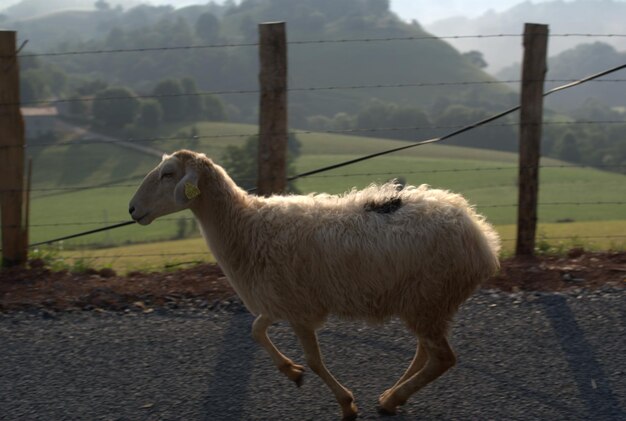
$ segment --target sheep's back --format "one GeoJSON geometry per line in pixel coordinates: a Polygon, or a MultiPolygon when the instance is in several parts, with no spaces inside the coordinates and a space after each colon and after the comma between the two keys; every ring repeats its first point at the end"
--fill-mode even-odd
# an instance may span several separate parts
{"type": "Polygon", "coordinates": [[[245,275],[251,279],[250,296],[258,310],[278,318],[298,318],[322,319],[329,313],[378,321],[419,308],[443,306],[455,310],[483,280],[497,270],[498,237],[492,227],[468,205],[461,196],[442,190],[430,189],[426,186],[410,187],[399,191],[391,184],[351,192],[343,196],[318,195],[267,199],[267,206],[256,210],[255,215],[266,231],[251,241],[253,268],[245,275]],[[380,212],[367,204],[380,203],[398,198],[401,205],[389,212],[380,212]]]}

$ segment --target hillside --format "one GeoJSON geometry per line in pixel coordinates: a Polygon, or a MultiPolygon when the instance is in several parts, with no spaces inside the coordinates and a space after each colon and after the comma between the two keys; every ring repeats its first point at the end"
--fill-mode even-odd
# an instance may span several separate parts
{"type": "MultiPolygon", "coordinates": [[[[390,11],[387,0],[353,0],[284,2],[276,0],[247,0],[237,3],[195,5],[178,9],[168,6],[140,6],[128,10],[114,9],[54,14],[17,22],[29,41],[23,54],[46,51],[97,52],[25,58],[20,62],[22,99],[29,104],[53,99],[81,97],[80,101],[61,102],[60,112],[85,123],[130,137],[161,135],[162,125],[207,120],[256,124],[258,117],[258,22],[284,20],[287,24],[288,48],[289,126],[314,131],[358,130],[365,134],[411,141],[442,135],[449,128],[476,122],[519,102],[518,94],[507,84],[501,83],[481,69],[480,54],[462,55],[446,40],[435,38],[416,22],[405,23],[390,11]],[[118,95],[128,99],[114,103],[106,97],[118,95]],[[110,119],[117,111],[129,118],[110,119]],[[43,47],[53,39],[56,45],[43,47]]],[[[622,146],[626,125],[571,127],[564,123],[626,119],[626,114],[616,115],[608,105],[621,105],[622,85],[593,83],[574,90],[579,96],[551,95],[546,104],[546,124],[542,153],[547,156],[587,165],[625,167],[626,150],[622,146]],[[602,98],[602,119],[594,107],[586,107],[586,91],[599,87],[595,94],[613,98],[607,104],[602,98]],[[564,114],[555,101],[569,105],[564,114]]],[[[453,144],[507,151],[517,151],[516,116],[510,116],[489,128],[476,130],[448,141],[453,144]]],[[[593,60],[584,61],[585,51],[562,66],[570,72],[563,78],[578,77],[621,56],[614,51],[594,53],[593,60]]]]}
{"type": "MultiPolygon", "coordinates": [[[[142,6],[123,11],[66,12],[8,24],[21,32],[19,37],[30,40],[25,52],[101,50],[248,43],[257,42],[257,24],[266,21],[287,21],[289,41],[395,38],[410,38],[404,41],[385,41],[294,44],[289,46],[289,85],[294,89],[315,87],[402,84],[425,84],[443,82],[482,82],[494,80],[446,43],[435,39],[418,39],[432,36],[417,24],[406,24],[390,11],[385,0],[339,0],[332,2],[305,0],[287,4],[268,0],[247,0],[224,11],[211,5],[182,8],[142,6]]],[[[257,85],[258,53],[255,47],[232,47],[117,54],[99,54],[55,57],[48,60],[67,74],[76,86],[83,78],[101,79],[111,84],[129,86],[139,93],[151,90],[158,81],[168,78],[193,77],[201,90],[216,91],[254,89],[257,85]]],[[[290,100],[293,110],[290,117],[293,125],[303,127],[307,118],[317,115],[331,117],[340,112],[354,114],[371,98],[428,109],[442,102],[475,105],[492,109],[511,104],[510,90],[506,86],[484,85],[422,87],[405,88],[345,89],[292,92],[290,100]]],[[[255,95],[222,95],[222,99],[231,105],[237,120],[256,122],[257,99],[255,95]]]]}
{"type": "MultiPolygon", "coordinates": [[[[94,10],[97,0],[22,0],[0,11],[0,12],[13,20],[22,20],[34,18],[61,11],[94,10]]],[[[133,0],[127,0],[121,1],[111,0],[106,2],[110,8],[120,8],[122,3],[127,7],[139,4],[139,1],[133,0]]]]}
{"type": "MultiPolygon", "coordinates": [[[[425,29],[438,36],[455,35],[499,34],[522,34],[524,22],[549,24],[551,34],[624,34],[623,18],[626,14],[626,2],[610,0],[574,0],[572,1],[551,1],[538,3],[527,1],[500,13],[490,11],[474,19],[461,17],[443,20],[427,25],[425,29]]],[[[521,61],[522,53],[520,37],[504,37],[488,39],[474,39],[470,38],[449,40],[450,44],[460,51],[478,50],[482,52],[489,66],[488,70],[494,73],[505,67],[521,61]]],[[[590,42],[586,37],[559,37],[550,39],[549,50],[552,56],[582,43],[590,42]]],[[[620,51],[626,50],[626,38],[622,37],[599,38],[620,51]]]]}
{"type": "Polygon", "coordinates": [[[44,15],[62,10],[85,10],[94,9],[94,5],[95,1],[87,0],[57,0],[53,1],[45,0],[22,0],[22,1],[0,10],[0,12],[13,20],[19,20],[31,18],[44,15]]]}
{"type": "MultiPolygon", "coordinates": [[[[144,174],[158,163],[158,159],[130,152],[115,144],[85,145],[72,147],[47,145],[35,158],[31,227],[31,243],[128,220],[127,211],[128,202],[144,174]],[[98,188],[72,190],[82,186],[102,186],[98,188]]],[[[350,189],[399,177],[412,184],[428,184],[462,193],[495,224],[512,224],[515,218],[517,158],[515,154],[435,144],[408,150],[400,154],[393,154],[297,181],[297,186],[301,191],[339,193],[350,189]]],[[[541,177],[540,222],[553,223],[560,220],[601,221],[623,219],[623,205],[574,205],[583,202],[608,202],[626,196],[626,186],[623,175],[565,165],[561,162],[543,159],[541,177]],[[553,205],[564,201],[571,205],[553,205]]],[[[297,171],[301,172],[405,144],[400,141],[329,134],[309,133],[298,135],[302,145],[302,155],[295,163],[297,171]]],[[[66,242],[65,247],[83,245],[98,246],[183,238],[195,230],[186,213],[164,218],[147,229],[130,227],[66,242]]],[[[194,149],[205,152],[219,162],[227,145],[242,145],[247,134],[256,132],[255,126],[224,123],[203,123],[196,125],[200,136],[230,136],[202,138],[194,149]]],[[[181,141],[159,142],[158,148],[169,152],[189,145],[181,141]]]]}
{"type": "MultiPolygon", "coordinates": [[[[626,63],[626,51],[619,52],[612,46],[604,42],[582,44],[548,58],[548,71],[545,79],[552,80],[566,80],[577,79],[584,75],[591,75],[626,63]]],[[[557,96],[550,97],[549,104],[551,108],[568,111],[579,107],[590,99],[612,107],[626,107],[626,84],[614,82],[601,82],[603,80],[623,79],[624,71],[599,79],[600,82],[596,82],[567,91],[557,96]]],[[[521,72],[520,65],[516,64],[500,70],[496,75],[500,80],[514,80],[521,72]]],[[[545,88],[550,89],[564,82],[547,82],[545,88]]]]}

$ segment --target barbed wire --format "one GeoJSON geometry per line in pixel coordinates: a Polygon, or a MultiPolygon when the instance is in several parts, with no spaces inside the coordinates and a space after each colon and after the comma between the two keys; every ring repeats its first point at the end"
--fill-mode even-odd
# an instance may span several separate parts
{"type": "MultiPolygon", "coordinates": [[[[538,235],[540,240],[570,240],[575,241],[573,240],[595,239],[602,238],[613,239],[622,238],[626,239],[626,235],[597,235],[579,236],[574,234],[570,236],[554,236],[550,237],[538,235]]],[[[505,241],[516,241],[516,238],[501,238],[500,240],[504,242],[505,241]]]]}
{"type": "MultiPolygon", "coordinates": [[[[58,147],[105,143],[109,144],[128,143],[147,143],[178,140],[199,140],[229,138],[247,138],[253,136],[257,136],[259,132],[251,132],[247,133],[201,135],[179,135],[158,137],[135,138],[131,137],[122,139],[102,140],[95,139],[100,133],[94,133],[94,136],[74,139],[70,141],[52,142],[39,142],[35,144],[17,145],[0,145],[0,149],[19,147],[31,148],[48,147],[58,147]]],[[[435,125],[429,126],[386,127],[372,128],[331,129],[327,130],[291,130],[288,134],[295,135],[318,134],[344,134],[365,133],[388,132],[411,131],[420,131],[444,129],[456,129],[464,127],[464,125],[435,125]]],[[[598,120],[590,121],[545,121],[540,124],[544,126],[571,125],[592,125],[615,124],[626,124],[626,120],[598,120]]],[[[512,127],[520,127],[520,122],[511,122],[509,123],[487,124],[480,128],[512,127]]],[[[403,141],[405,139],[390,139],[403,141]]]]}
{"type": "MultiPolygon", "coordinates": [[[[29,227],[40,228],[62,227],[73,226],[86,226],[108,224],[123,224],[129,222],[125,220],[113,221],[93,221],[71,222],[64,222],[37,224],[30,224],[29,227]]],[[[539,202],[537,206],[604,206],[609,205],[611,206],[626,205],[626,201],[597,201],[583,202],[572,201],[568,202],[539,202]]],[[[475,204],[476,207],[480,209],[489,208],[498,208],[517,207],[518,203],[508,203],[504,204],[475,204]]],[[[191,217],[180,217],[176,218],[161,218],[155,221],[160,223],[186,221],[195,221],[195,218],[191,217]]],[[[1,225],[4,227],[16,228],[16,225],[1,225]]]]}
{"type": "MultiPolygon", "coordinates": [[[[0,103],[0,106],[10,106],[21,105],[19,106],[46,105],[51,106],[64,103],[113,101],[144,99],[164,99],[201,96],[220,95],[257,94],[261,92],[258,88],[253,89],[227,90],[205,91],[186,93],[156,94],[135,94],[131,95],[102,97],[91,96],[55,99],[51,100],[42,100],[24,101],[19,103],[0,103]]],[[[423,87],[463,86],[484,85],[517,84],[521,83],[521,80],[491,80],[489,81],[426,82],[387,84],[349,85],[286,88],[288,92],[304,92],[346,90],[396,88],[423,87]]],[[[625,82],[626,79],[598,79],[591,81],[597,83],[616,83],[625,82]]],[[[542,81],[548,83],[552,83],[575,82],[575,79],[548,79],[542,81]]]]}
{"type": "MultiPolygon", "coordinates": [[[[75,250],[65,250],[64,253],[76,255],[65,255],[60,258],[75,259],[96,259],[100,260],[105,259],[128,259],[154,257],[159,257],[196,256],[204,256],[209,257],[213,255],[208,250],[203,252],[174,252],[152,253],[124,254],[89,254],[89,251],[75,250]]],[[[574,241],[600,239],[626,239],[626,235],[590,235],[580,236],[574,234],[570,236],[540,236],[541,240],[567,240],[574,241]]],[[[500,239],[503,242],[516,241],[516,238],[509,238],[505,237],[500,239]]],[[[196,237],[199,239],[202,237],[196,237]]]]}
{"type": "MultiPolygon", "coordinates": [[[[187,50],[209,49],[220,48],[253,47],[259,46],[259,42],[244,42],[240,43],[227,43],[192,45],[151,47],[147,47],[120,49],[106,49],[75,51],[67,51],[40,53],[19,54],[19,58],[51,57],[127,53],[160,52],[164,51],[187,50]]],[[[522,37],[522,33],[502,33],[498,34],[482,34],[430,36],[379,37],[335,39],[301,40],[287,41],[287,45],[341,44],[355,43],[406,41],[439,40],[454,39],[469,39],[473,38],[480,39],[522,37]]],[[[617,38],[626,37],[626,34],[619,34],[615,33],[607,34],[581,33],[563,33],[559,34],[549,34],[548,38],[567,37],[608,38],[617,38]]]]}
{"type": "MultiPolygon", "coordinates": [[[[626,164],[604,165],[585,165],[572,163],[572,164],[545,165],[520,167],[519,165],[487,167],[461,168],[418,170],[411,170],[407,171],[401,170],[381,172],[366,172],[335,174],[323,174],[313,175],[308,178],[343,178],[369,176],[400,176],[422,174],[455,173],[474,172],[515,171],[535,169],[566,169],[587,168],[592,169],[615,168],[626,168],[626,164]]],[[[117,184],[125,181],[138,180],[143,179],[145,176],[138,176],[115,181],[115,182],[90,185],[59,187],[33,188],[30,192],[61,192],[58,194],[65,194],[97,189],[138,187],[136,184],[117,184]]],[[[242,182],[254,182],[257,178],[238,178],[237,181],[242,182]]],[[[21,191],[20,189],[0,189],[0,192],[14,192],[21,191]]],[[[39,195],[32,198],[37,199],[52,196],[50,195],[39,195]]]]}
{"type": "MultiPolygon", "coordinates": [[[[541,206],[585,206],[592,205],[590,206],[605,205],[626,205],[626,202],[616,201],[596,201],[594,202],[550,202],[544,203],[540,202],[536,205],[541,206]]],[[[491,208],[514,207],[518,206],[517,202],[513,204],[494,204],[480,205],[476,205],[477,208],[491,208]]]]}
{"type": "MultiPolygon", "coordinates": [[[[120,255],[122,254],[112,255],[90,255],[64,256],[64,258],[75,259],[104,259],[135,258],[158,257],[183,256],[198,256],[203,255],[208,257],[212,255],[208,250],[205,252],[191,252],[169,253],[157,253],[135,254],[128,254],[120,255]]],[[[66,253],[81,253],[70,250],[66,253]]]]}
{"type": "MultiPolygon", "coordinates": [[[[342,177],[365,176],[396,175],[402,176],[406,175],[419,174],[453,173],[468,172],[484,172],[510,170],[518,171],[519,170],[534,169],[538,168],[543,169],[551,168],[552,169],[557,169],[592,168],[626,168],[626,165],[604,165],[596,167],[574,164],[568,165],[565,164],[561,165],[545,165],[522,167],[515,165],[500,167],[488,167],[466,168],[441,169],[425,170],[419,170],[405,171],[399,170],[392,172],[372,172],[358,173],[315,175],[310,176],[309,178],[335,178],[342,177]]],[[[249,182],[254,180],[245,180],[249,182]]]]}

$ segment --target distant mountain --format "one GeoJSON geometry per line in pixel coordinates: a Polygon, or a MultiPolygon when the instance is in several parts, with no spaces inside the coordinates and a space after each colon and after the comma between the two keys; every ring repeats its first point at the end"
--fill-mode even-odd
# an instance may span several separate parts
{"type": "Polygon", "coordinates": [[[95,0],[57,0],[53,1],[47,0],[22,0],[22,1],[1,11],[0,12],[6,15],[13,20],[17,20],[26,19],[64,10],[93,10],[94,6],[95,0]]]}
{"type": "MultiPolygon", "coordinates": [[[[624,16],[626,16],[626,2],[611,0],[586,0],[560,1],[534,3],[527,1],[500,13],[490,11],[476,18],[471,19],[462,17],[451,18],[426,25],[425,29],[438,36],[463,35],[522,34],[524,23],[539,23],[549,25],[550,34],[624,34],[624,16]]],[[[487,70],[494,73],[521,60],[522,54],[521,39],[517,37],[503,37],[499,38],[472,38],[450,39],[446,41],[461,51],[477,50],[482,52],[488,64],[487,70]]],[[[589,38],[577,36],[569,37],[551,37],[549,43],[549,54],[555,55],[578,44],[588,42],[589,38]]],[[[626,38],[622,37],[596,38],[621,50],[626,50],[626,38]]]]}
{"type": "MultiPolygon", "coordinates": [[[[612,46],[602,41],[589,44],[582,44],[548,58],[548,71],[546,75],[546,80],[562,80],[577,79],[603,71],[626,63],[626,52],[619,52],[612,46]]],[[[624,79],[624,70],[619,73],[599,79],[605,82],[592,82],[558,94],[550,97],[547,102],[551,107],[566,110],[579,107],[588,99],[593,99],[610,106],[626,106],[626,84],[622,82],[609,82],[605,80],[624,79]]],[[[505,68],[496,74],[500,80],[514,80],[519,78],[521,71],[519,63],[505,68]]],[[[546,90],[561,84],[566,82],[546,82],[546,90]]]]}
{"type": "MultiPolygon", "coordinates": [[[[70,10],[74,11],[81,10],[94,10],[95,6],[96,0],[23,0],[20,2],[1,11],[0,12],[13,20],[20,20],[33,18],[52,13],[70,10]]],[[[104,1],[113,9],[123,2],[115,0],[104,1]]],[[[139,4],[139,1],[130,1],[126,0],[122,3],[127,7],[131,7],[139,4]]]]}

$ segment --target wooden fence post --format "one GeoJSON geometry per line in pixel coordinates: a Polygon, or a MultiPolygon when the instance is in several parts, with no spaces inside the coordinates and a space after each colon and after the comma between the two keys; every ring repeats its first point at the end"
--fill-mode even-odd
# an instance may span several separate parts
{"type": "Polygon", "coordinates": [[[522,70],[522,82],[520,120],[519,155],[519,188],[516,256],[534,256],[537,217],[538,185],[539,165],[543,110],[543,94],[545,74],[547,70],[546,60],[548,36],[548,25],[525,23],[523,40],[524,52],[522,70]]]}
{"type": "Polygon", "coordinates": [[[259,24],[259,34],[260,44],[259,48],[260,66],[259,80],[261,93],[260,102],[257,194],[267,196],[271,194],[285,192],[287,185],[286,181],[287,173],[286,165],[287,149],[287,51],[285,22],[273,22],[259,24]]]}
{"type": "Polygon", "coordinates": [[[24,125],[20,108],[19,83],[19,73],[16,46],[16,31],[0,31],[0,188],[2,239],[2,266],[9,266],[24,264],[27,258],[27,241],[24,234],[22,219],[23,215],[24,153],[24,125]]]}

